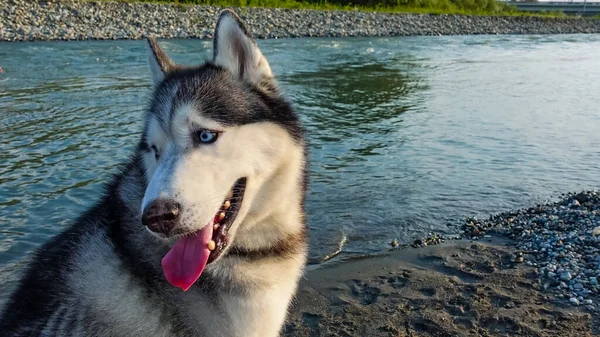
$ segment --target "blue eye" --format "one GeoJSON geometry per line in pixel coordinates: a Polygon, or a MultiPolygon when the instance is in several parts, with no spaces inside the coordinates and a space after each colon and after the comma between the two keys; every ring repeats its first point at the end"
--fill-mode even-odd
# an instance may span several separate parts
{"type": "Polygon", "coordinates": [[[217,140],[218,136],[218,132],[207,130],[201,130],[195,133],[196,143],[206,144],[210,144],[215,142],[217,140]]]}

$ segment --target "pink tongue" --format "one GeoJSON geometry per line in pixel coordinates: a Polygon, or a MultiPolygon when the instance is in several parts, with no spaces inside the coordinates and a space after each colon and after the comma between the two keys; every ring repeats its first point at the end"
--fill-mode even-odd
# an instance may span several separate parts
{"type": "Polygon", "coordinates": [[[208,242],[212,239],[213,229],[212,222],[194,236],[179,239],[162,260],[162,265],[164,273],[168,281],[173,285],[187,291],[201,275],[205,267],[211,251],[207,248],[208,242]]]}

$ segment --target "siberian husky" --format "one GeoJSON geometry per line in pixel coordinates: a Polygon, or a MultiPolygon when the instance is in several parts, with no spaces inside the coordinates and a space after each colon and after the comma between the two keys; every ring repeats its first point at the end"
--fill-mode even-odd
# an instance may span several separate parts
{"type": "Polygon", "coordinates": [[[291,106],[278,90],[268,63],[243,23],[233,11],[225,10],[218,19],[215,31],[213,59],[200,66],[188,67],[174,64],[153,38],[148,40],[150,68],[154,87],[138,146],[121,173],[115,176],[100,201],[65,230],[38,250],[4,309],[0,323],[0,335],[5,336],[187,336],[269,337],[279,335],[306,261],[307,250],[304,205],[307,182],[304,131],[291,106]]]}

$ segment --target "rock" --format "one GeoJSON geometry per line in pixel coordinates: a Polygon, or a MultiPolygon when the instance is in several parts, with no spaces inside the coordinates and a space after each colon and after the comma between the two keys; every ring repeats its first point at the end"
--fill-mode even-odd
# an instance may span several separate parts
{"type": "Polygon", "coordinates": [[[600,226],[596,227],[595,227],[592,232],[592,235],[595,237],[600,236],[600,226]]]}
{"type": "Polygon", "coordinates": [[[600,239],[594,236],[600,229],[596,230],[600,225],[600,194],[592,191],[575,194],[568,194],[561,200],[555,202],[503,213],[492,216],[487,220],[465,219],[465,223],[472,223],[471,227],[483,228],[488,231],[492,229],[516,240],[516,246],[515,261],[518,262],[522,252],[527,252],[527,264],[538,267],[535,271],[539,288],[554,293],[559,298],[574,298],[580,302],[586,301],[586,297],[595,296],[600,293],[600,239]]]}
{"type": "Polygon", "coordinates": [[[571,280],[572,276],[569,272],[563,272],[565,273],[561,273],[560,278],[560,279],[564,281],[567,281],[571,280]]]}
{"type": "Polygon", "coordinates": [[[576,306],[578,306],[580,303],[578,299],[574,297],[572,297],[569,299],[570,303],[571,303],[576,306]]]}

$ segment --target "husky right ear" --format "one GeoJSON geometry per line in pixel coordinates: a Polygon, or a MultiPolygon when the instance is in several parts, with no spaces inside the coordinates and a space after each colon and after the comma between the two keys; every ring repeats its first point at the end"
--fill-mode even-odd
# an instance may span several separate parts
{"type": "Polygon", "coordinates": [[[226,9],[221,13],[216,25],[214,36],[213,55],[213,62],[227,69],[240,78],[260,87],[262,87],[267,83],[272,83],[273,76],[269,64],[259,49],[256,43],[249,33],[245,25],[239,17],[231,9],[226,9]]]}
{"type": "Polygon", "coordinates": [[[149,54],[149,62],[151,73],[152,79],[155,86],[161,83],[165,77],[167,73],[171,71],[176,66],[173,62],[160,47],[157,40],[153,37],[148,38],[149,54]]]}

